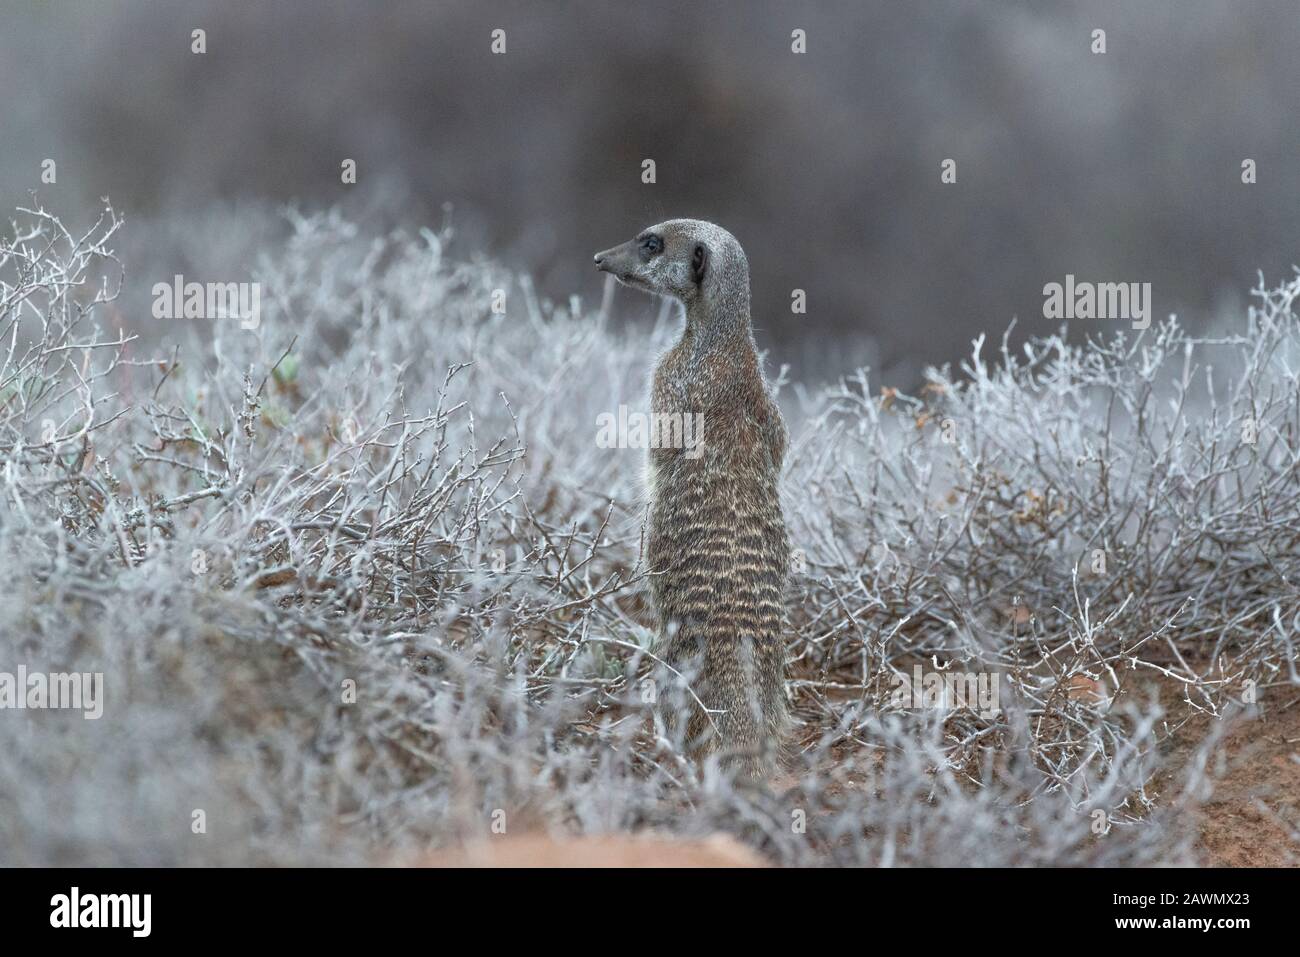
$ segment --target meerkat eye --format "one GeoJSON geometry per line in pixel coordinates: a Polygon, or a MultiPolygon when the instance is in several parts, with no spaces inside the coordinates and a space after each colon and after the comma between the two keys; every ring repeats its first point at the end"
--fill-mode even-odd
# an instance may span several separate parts
{"type": "Polygon", "coordinates": [[[663,251],[663,241],[659,236],[651,234],[643,238],[641,242],[642,248],[651,255],[656,255],[663,251]]]}

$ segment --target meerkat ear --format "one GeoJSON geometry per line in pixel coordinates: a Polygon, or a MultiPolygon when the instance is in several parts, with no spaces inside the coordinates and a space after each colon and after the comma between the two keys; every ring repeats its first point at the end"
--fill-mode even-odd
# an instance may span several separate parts
{"type": "Polygon", "coordinates": [[[707,269],[708,253],[706,247],[702,244],[697,244],[694,249],[692,261],[692,276],[693,280],[697,285],[702,283],[707,269]]]}

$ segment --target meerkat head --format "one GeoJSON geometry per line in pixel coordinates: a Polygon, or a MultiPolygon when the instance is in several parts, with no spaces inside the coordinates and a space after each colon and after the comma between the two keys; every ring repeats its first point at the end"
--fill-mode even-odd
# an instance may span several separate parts
{"type": "Polygon", "coordinates": [[[740,244],[729,232],[711,223],[699,220],[677,219],[649,227],[632,240],[595,255],[594,260],[598,270],[610,273],[625,285],[680,300],[686,305],[714,302],[741,293],[748,299],[748,264],[740,244]]]}

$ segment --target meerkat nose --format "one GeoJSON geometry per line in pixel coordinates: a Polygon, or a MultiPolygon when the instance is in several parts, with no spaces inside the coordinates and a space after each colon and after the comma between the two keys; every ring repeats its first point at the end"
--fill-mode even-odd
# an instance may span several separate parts
{"type": "Polygon", "coordinates": [[[599,254],[595,254],[593,258],[595,266],[599,269],[602,264],[603,260],[602,254],[598,253],[599,254]]]}

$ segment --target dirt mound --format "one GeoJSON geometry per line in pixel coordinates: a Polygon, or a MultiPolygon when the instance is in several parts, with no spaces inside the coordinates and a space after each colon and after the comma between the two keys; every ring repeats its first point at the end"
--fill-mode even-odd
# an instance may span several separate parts
{"type": "Polygon", "coordinates": [[[652,867],[761,867],[765,864],[758,855],[729,837],[717,835],[698,841],[681,841],[657,838],[609,836],[557,839],[542,834],[475,842],[458,848],[431,853],[413,862],[412,866],[435,867],[652,867]]]}

